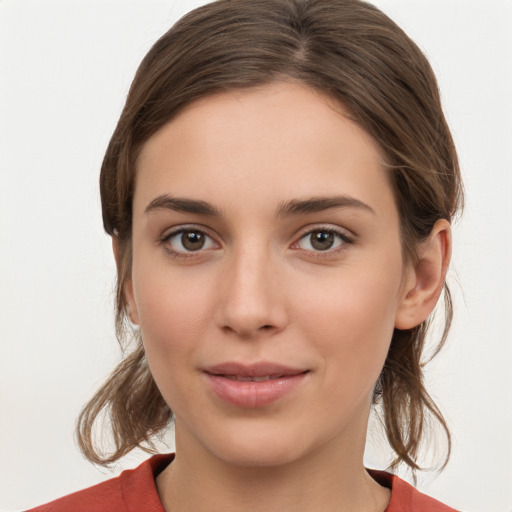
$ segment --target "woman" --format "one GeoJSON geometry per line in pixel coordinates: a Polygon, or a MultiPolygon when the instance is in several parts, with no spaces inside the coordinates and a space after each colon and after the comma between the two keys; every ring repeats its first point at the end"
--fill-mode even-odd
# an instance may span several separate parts
{"type": "Polygon", "coordinates": [[[404,463],[416,471],[427,420],[434,419],[450,437],[445,421],[423,385],[420,360],[431,313],[444,290],[446,314],[444,340],[451,320],[450,296],[445,281],[451,250],[450,222],[461,206],[461,185],[455,149],[442,112],[434,74],[418,48],[393,22],[369,4],[351,1],[220,0],[189,13],[155,44],[140,66],[102,165],[101,186],[104,227],[111,236],[118,269],[117,328],[122,340],[132,323],[136,343],[80,416],[78,434],[82,451],[93,462],[110,463],[163,431],[175,420],[176,456],[156,455],[134,471],[34,510],[256,510],[447,511],[452,509],[420,493],[396,477],[364,469],[363,456],[370,407],[380,410],[390,444],[397,456],[392,465],[404,463]],[[95,442],[94,426],[103,413],[108,413],[116,449],[105,455],[95,442]]]}

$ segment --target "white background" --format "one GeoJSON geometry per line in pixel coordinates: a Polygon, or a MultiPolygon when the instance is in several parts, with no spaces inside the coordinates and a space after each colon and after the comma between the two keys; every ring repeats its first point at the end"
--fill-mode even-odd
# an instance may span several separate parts
{"type": "MultiPolygon", "coordinates": [[[[182,14],[203,1],[84,1],[0,0],[0,466],[0,510],[9,511],[30,507],[112,476],[106,469],[98,470],[82,458],[73,442],[74,421],[80,408],[120,357],[113,333],[112,297],[114,269],[109,240],[102,232],[97,180],[102,157],[137,65],[152,43],[182,14]]],[[[439,78],[446,112],[456,140],[466,181],[467,207],[463,221],[455,225],[455,253],[451,280],[456,302],[456,320],[448,345],[428,371],[429,386],[445,413],[454,434],[453,458],[446,470],[437,478],[431,473],[420,479],[419,488],[459,509],[471,512],[512,512],[512,342],[509,325],[512,309],[512,0],[375,0],[378,5],[402,26],[427,54],[439,78]]],[[[114,474],[146,457],[136,453],[114,467],[114,474]]],[[[371,462],[379,460],[378,449],[366,457],[371,462]]]]}

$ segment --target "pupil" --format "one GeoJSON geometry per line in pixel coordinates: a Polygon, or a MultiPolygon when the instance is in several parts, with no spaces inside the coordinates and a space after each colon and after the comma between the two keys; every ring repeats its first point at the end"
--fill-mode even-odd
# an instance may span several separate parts
{"type": "Polygon", "coordinates": [[[182,245],[188,250],[193,251],[198,250],[202,248],[205,242],[203,234],[198,232],[184,232],[181,237],[182,245]]]}
{"type": "Polygon", "coordinates": [[[315,232],[312,236],[311,244],[315,249],[320,250],[326,250],[331,248],[334,242],[334,234],[327,232],[315,232]]]}

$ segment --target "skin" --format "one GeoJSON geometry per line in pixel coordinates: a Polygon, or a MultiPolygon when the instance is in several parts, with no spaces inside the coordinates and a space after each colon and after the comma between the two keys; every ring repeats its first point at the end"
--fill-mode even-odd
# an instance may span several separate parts
{"type": "Polygon", "coordinates": [[[450,227],[446,221],[438,221],[429,240],[419,248],[419,262],[414,268],[402,260],[399,217],[379,147],[365,131],[343,114],[343,106],[321,93],[296,84],[278,83],[263,87],[219,94],[194,102],[155,134],[145,145],[139,159],[133,218],[133,271],[126,288],[131,320],[140,326],[150,369],[164,398],[175,414],[176,459],[156,480],[164,508],[171,511],[385,511],[390,492],[377,484],[363,468],[363,455],[372,391],[383,366],[394,328],[410,328],[427,318],[439,297],[450,254],[450,227]],[[241,408],[220,400],[209,387],[203,368],[230,360],[247,364],[268,361],[307,370],[305,378],[288,394],[265,407],[241,408]],[[341,196],[352,203],[313,211],[281,211],[288,202],[341,196]],[[218,214],[182,212],[168,197],[208,202],[218,214]],[[205,244],[186,251],[180,228],[196,239],[198,230],[203,233],[205,244]],[[332,236],[333,246],[319,251],[311,235],[332,236]]]}

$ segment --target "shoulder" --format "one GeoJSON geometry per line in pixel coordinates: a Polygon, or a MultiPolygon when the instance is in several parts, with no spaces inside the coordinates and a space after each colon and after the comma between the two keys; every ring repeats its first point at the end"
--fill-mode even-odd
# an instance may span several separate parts
{"type": "Polygon", "coordinates": [[[88,488],[68,495],[44,505],[32,509],[28,512],[155,512],[164,512],[155,484],[155,477],[172,461],[173,455],[155,455],[134,469],[122,472],[119,476],[88,488]]]}
{"type": "Polygon", "coordinates": [[[411,485],[395,475],[381,471],[370,470],[370,474],[380,484],[391,489],[391,500],[385,512],[457,512],[456,510],[422,493],[411,485]]]}

